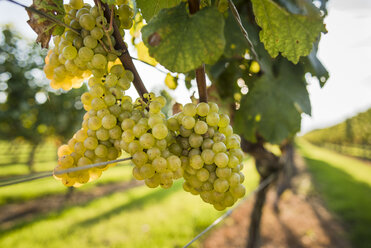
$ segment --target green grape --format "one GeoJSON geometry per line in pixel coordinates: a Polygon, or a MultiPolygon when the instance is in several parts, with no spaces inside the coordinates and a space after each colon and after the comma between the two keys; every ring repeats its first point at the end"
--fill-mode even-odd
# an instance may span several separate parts
{"type": "Polygon", "coordinates": [[[244,186],[240,184],[239,184],[235,186],[230,188],[230,191],[231,195],[235,197],[236,198],[240,198],[244,196],[246,192],[246,190],[244,186]]]}
{"type": "Polygon", "coordinates": [[[149,108],[149,112],[150,114],[154,114],[159,113],[162,107],[163,107],[162,104],[156,101],[154,101],[150,103],[149,108]]]}
{"type": "Polygon", "coordinates": [[[232,172],[230,168],[226,167],[224,168],[216,168],[216,175],[220,178],[226,179],[230,177],[232,172]]]}
{"type": "Polygon", "coordinates": [[[120,127],[119,126],[115,126],[109,130],[109,134],[110,138],[115,140],[119,140],[122,134],[122,131],[120,127]]]}
{"type": "Polygon", "coordinates": [[[95,116],[90,118],[89,117],[88,124],[89,129],[94,130],[94,131],[99,129],[102,125],[101,119],[98,117],[95,116]]]}
{"type": "Polygon", "coordinates": [[[148,149],[154,146],[155,144],[155,139],[152,134],[148,133],[146,133],[142,135],[139,139],[139,141],[141,145],[144,149],[148,149]]]}
{"type": "Polygon", "coordinates": [[[196,105],[195,105],[192,103],[188,103],[184,105],[183,110],[184,115],[193,117],[194,116],[195,116],[197,112],[196,109],[196,105]]]}
{"type": "Polygon", "coordinates": [[[140,166],[141,166],[147,163],[148,159],[148,157],[146,153],[142,151],[139,151],[133,154],[132,162],[133,161],[135,165],[140,166]]]}
{"type": "Polygon", "coordinates": [[[79,19],[82,15],[90,13],[89,12],[89,10],[85,8],[81,8],[77,11],[76,16],[76,18],[79,19]]]}
{"type": "Polygon", "coordinates": [[[198,134],[193,133],[189,136],[188,140],[189,144],[192,148],[197,148],[201,147],[201,146],[203,142],[203,138],[202,136],[198,134]]]}
{"type": "Polygon", "coordinates": [[[69,4],[73,9],[78,10],[76,9],[80,9],[82,8],[84,4],[83,0],[70,0],[69,4]]]}
{"type": "Polygon", "coordinates": [[[205,134],[208,130],[208,126],[206,122],[198,120],[195,125],[194,128],[195,133],[200,134],[200,135],[205,134]]]}
{"type": "Polygon", "coordinates": [[[81,47],[78,52],[78,57],[83,61],[91,61],[94,55],[94,54],[93,50],[87,47],[81,47]]]}
{"type": "MultiPolygon", "coordinates": [[[[97,40],[103,39],[102,38],[104,34],[103,29],[98,27],[94,27],[90,32],[90,35],[97,40]]],[[[95,18],[94,20],[94,26],[95,24],[95,18]]]]}
{"type": "Polygon", "coordinates": [[[101,144],[98,144],[94,151],[95,155],[100,158],[105,158],[107,156],[108,152],[108,151],[107,147],[101,144]]]}
{"type": "Polygon", "coordinates": [[[134,16],[134,12],[132,8],[128,5],[127,4],[123,4],[119,6],[118,12],[120,19],[126,18],[128,19],[133,17],[134,16]]]}
{"type": "Polygon", "coordinates": [[[201,156],[205,163],[206,164],[212,164],[214,161],[215,153],[210,149],[206,149],[202,151],[201,156]]]}
{"type": "Polygon", "coordinates": [[[95,138],[91,137],[87,137],[84,142],[84,146],[88,149],[93,150],[97,147],[98,143],[98,140],[95,138]]]}
{"type": "Polygon", "coordinates": [[[149,160],[153,160],[158,157],[161,156],[161,152],[159,148],[157,147],[152,147],[148,149],[147,152],[147,153],[149,160]]]}
{"type": "Polygon", "coordinates": [[[100,69],[105,69],[107,64],[107,60],[106,59],[103,55],[99,54],[95,54],[92,59],[92,64],[95,68],[100,69]]]}
{"type": "Polygon", "coordinates": [[[200,116],[207,116],[207,115],[209,112],[210,108],[208,104],[203,102],[202,102],[198,104],[196,108],[197,114],[200,116]]]}
{"type": "Polygon", "coordinates": [[[209,126],[217,126],[219,122],[220,118],[219,119],[219,114],[215,112],[212,112],[210,111],[206,118],[206,121],[209,126]]]}
{"type": "Polygon", "coordinates": [[[165,158],[161,157],[159,157],[155,158],[152,162],[152,164],[154,168],[157,171],[155,172],[161,173],[166,171],[167,167],[167,160],[165,158]]]}
{"type": "Polygon", "coordinates": [[[150,178],[154,176],[155,174],[155,170],[151,164],[146,164],[141,167],[140,167],[139,171],[142,176],[147,179],[148,178],[150,178]]]}
{"type": "Polygon", "coordinates": [[[190,159],[189,163],[192,168],[197,169],[201,169],[203,166],[204,162],[201,156],[199,155],[194,155],[190,157],[190,159]]]}
{"type": "Polygon", "coordinates": [[[75,58],[77,54],[77,50],[74,46],[70,45],[71,46],[66,46],[64,47],[62,52],[63,56],[66,60],[73,60],[75,58]]]}
{"type": "Polygon", "coordinates": [[[171,171],[175,171],[179,169],[180,167],[181,169],[181,161],[178,156],[172,155],[167,158],[167,162],[168,166],[171,171]]]}
{"type": "Polygon", "coordinates": [[[102,127],[100,128],[96,131],[96,135],[98,140],[105,141],[109,139],[109,133],[107,129],[106,131],[106,129],[102,127]]]}
{"type": "Polygon", "coordinates": [[[229,161],[229,158],[227,154],[222,152],[218,153],[217,153],[214,158],[214,162],[218,167],[222,168],[227,166],[229,161]]]}
{"type": "Polygon", "coordinates": [[[182,120],[182,125],[185,126],[183,127],[187,129],[191,129],[195,126],[195,122],[196,123],[194,118],[190,116],[184,116],[182,120]]]}
{"type": "Polygon", "coordinates": [[[91,105],[94,110],[99,110],[105,108],[106,106],[104,102],[101,98],[95,98],[91,101],[91,105]]]}
{"type": "Polygon", "coordinates": [[[198,180],[202,182],[204,182],[208,180],[210,172],[209,174],[209,171],[204,168],[201,168],[201,169],[197,171],[196,175],[198,180]]]}
{"type": "Polygon", "coordinates": [[[133,132],[135,137],[140,138],[143,134],[147,132],[147,127],[145,125],[141,124],[137,123],[139,124],[136,124],[133,128],[133,132]]]}
{"type": "Polygon", "coordinates": [[[79,23],[81,26],[83,28],[90,31],[95,27],[95,20],[94,16],[89,13],[88,13],[81,15],[79,18],[79,23]]]}
{"type": "Polygon", "coordinates": [[[220,127],[227,127],[229,125],[230,121],[229,117],[228,116],[224,114],[220,114],[219,117],[220,119],[218,125],[220,127]]]}
{"type": "Polygon", "coordinates": [[[226,145],[222,142],[216,142],[218,143],[214,143],[212,147],[212,150],[216,153],[222,152],[226,152],[227,150],[227,149],[226,145]]]}
{"type": "Polygon", "coordinates": [[[164,139],[168,134],[168,130],[165,124],[160,123],[158,124],[157,124],[152,128],[152,132],[153,136],[157,139],[164,139]]]}
{"type": "Polygon", "coordinates": [[[229,187],[229,184],[227,180],[218,178],[214,182],[214,188],[216,192],[223,193],[227,191],[229,187]]]}
{"type": "Polygon", "coordinates": [[[89,35],[87,36],[84,38],[83,37],[83,42],[84,46],[88,47],[89,48],[93,49],[97,47],[98,43],[97,39],[93,38],[93,37],[89,35]]]}

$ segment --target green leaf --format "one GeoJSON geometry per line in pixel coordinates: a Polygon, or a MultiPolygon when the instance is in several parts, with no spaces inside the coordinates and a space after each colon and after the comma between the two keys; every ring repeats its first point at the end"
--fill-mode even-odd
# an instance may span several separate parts
{"type": "Polygon", "coordinates": [[[187,11],[185,3],[183,3],[174,8],[162,10],[156,17],[152,19],[148,25],[142,28],[142,35],[144,43],[149,49],[149,54],[170,71],[183,73],[195,69],[204,63],[209,64],[215,63],[222,54],[224,50],[225,43],[224,34],[224,19],[221,13],[214,7],[205,7],[195,14],[190,16],[187,11]]]}
{"type": "Polygon", "coordinates": [[[329,77],[329,73],[318,58],[317,55],[317,45],[319,44],[315,44],[312,51],[304,60],[304,64],[306,67],[306,71],[308,71],[314,76],[318,78],[321,87],[323,87],[324,86],[326,82],[329,77]]]}
{"type": "Polygon", "coordinates": [[[142,10],[141,11],[143,18],[148,22],[150,21],[152,17],[156,16],[160,11],[162,9],[167,8],[171,8],[176,6],[182,1],[180,0],[137,0],[136,2],[138,8],[142,10]]]}
{"type": "Polygon", "coordinates": [[[244,54],[247,48],[249,48],[249,45],[247,41],[243,35],[238,25],[231,12],[229,10],[229,14],[225,22],[224,34],[226,41],[226,43],[224,51],[224,55],[227,57],[240,56],[244,54]]]}
{"type": "Polygon", "coordinates": [[[300,130],[301,115],[302,111],[310,115],[311,109],[308,93],[306,89],[306,84],[301,69],[285,60],[283,60],[279,68],[279,75],[275,78],[268,75],[264,75],[254,83],[256,84],[249,93],[242,98],[240,108],[235,115],[235,127],[238,132],[244,135],[245,138],[251,140],[255,130],[267,140],[272,143],[280,143],[285,139],[293,135],[300,130]]]}
{"type": "Polygon", "coordinates": [[[306,56],[311,52],[313,44],[320,33],[326,31],[323,22],[323,18],[318,15],[311,14],[309,15],[299,15],[290,13],[271,0],[252,0],[254,13],[257,23],[262,29],[260,33],[260,37],[270,55],[275,58],[281,51],[281,54],[295,64],[299,61],[300,56],[306,56]]]}

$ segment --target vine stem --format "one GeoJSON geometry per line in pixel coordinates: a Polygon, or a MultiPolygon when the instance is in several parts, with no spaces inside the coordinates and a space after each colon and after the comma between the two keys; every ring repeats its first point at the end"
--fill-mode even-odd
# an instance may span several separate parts
{"type": "Polygon", "coordinates": [[[80,33],[79,31],[75,29],[63,22],[53,16],[47,14],[32,7],[27,7],[29,6],[24,5],[13,0],[5,0],[7,1],[22,7],[31,12],[33,12],[48,19],[49,20],[59,25],[64,26],[64,27],[69,29],[75,33],[79,35],[80,35],[80,33]]]}
{"type": "MultiPolygon", "coordinates": [[[[119,57],[120,60],[126,70],[130,70],[133,73],[134,77],[133,83],[139,95],[143,98],[143,95],[148,92],[138,72],[128,51],[128,49],[121,35],[118,27],[114,21],[112,23],[113,31],[113,35],[115,39],[116,43],[115,48],[116,49],[123,52],[122,53],[119,57]]],[[[104,15],[107,20],[111,20],[111,11],[107,4],[102,2],[100,1],[102,0],[94,0],[94,1],[97,6],[101,5],[103,7],[104,11],[104,15]]]]}
{"type": "MultiPolygon", "coordinates": [[[[207,92],[206,82],[205,71],[205,66],[203,63],[200,67],[195,70],[196,75],[196,79],[199,95],[199,102],[206,102],[208,101],[207,92]]],[[[200,7],[200,1],[198,0],[188,0],[188,2],[190,14],[194,14],[199,11],[200,7]]]]}

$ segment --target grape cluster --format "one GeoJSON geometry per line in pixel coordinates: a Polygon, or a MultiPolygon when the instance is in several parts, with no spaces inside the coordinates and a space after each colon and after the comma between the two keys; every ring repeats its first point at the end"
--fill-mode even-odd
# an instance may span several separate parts
{"type": "Polygon", "coordinates": [[[145,180],[146,185],[152,189],[160,185],[163,188],[168,188],[172,186],[174,180],[180,178],[183,174],[180,158],[172,153],[169,149],[169,145],[175,142],[175,133],[168,130],[165,116],[161,111],[166,102],[165,98],[161,96],[157,97],[152,93],[143,95],[146,102],[140,99],[136,99],[135,108],[131,114],[131,116],[123,121],[121,126],[123,131],[121,143],[121,148],[128,153],[132,155],[132,160],[135,166],[133,169],[133,175],[138,180],[145,180]]]}
{"type": "MultiPolygon", "coordinates": [[[[121,154],[121,149],[120,144],[122,132],[121,125],[122,121],[127,118],[132,108],[132,101],[130,97],[123,94],[129,88],[133,79],[133,74],[129,71],[124,70],[123,65],[114,65],[107,76],[100,78],[94,76],[89,79],[90,90],[81,96],[81,100],[87,113],[84,116],[81,128],[66,145],[61,146],[58,151],[59,162],[56,171],[96,163],[104,162],[117,159],[121,154]]],[[[57,175],[66,186],[76,186],[97,178],[101,175],[102,171],[108,168],[108,166],[103,166],[66,174],[57,175]]]]}
{"type": "MultiPolygon", "coordinates": [[[[67,14],[64,21],[73,28],[79,31],[79,35],[68,29],[61,35],[54,37],[55,47],[48,53],[44,69],[46,76],[51,80],[51,87],[68,90],[72,87],[79,87],[84,79],[90,77],[88,81],[89,91],[82,94],[81,101],[86,111],[81,127],[67,143],[58,149],[58,165],[54,172],[117,159],[124,151],[132,156],[133,167],[133,176],[138,180],[144,180],[146,185],[151,188],[160,186],[166,189],[171,187],[174,180],[184,177],[183,189],[201,197],[203,201],[211,204],[218,210],[222,210],[232,205],[246,193],[242,183],[245,177],[241,174],[243,154],[240,147],[240,137],[234,133],[227,115],[219,113],[218,104],[212,103],[186,104],[181,112],[167,119],[161,111],[166,103],[166,98],[150,93],[133,101],[131,97],[125,95],[125,91],[129,89],[134,78],[133,73],[125,69],[121,64],[109,63],[114,62],[119,54],[114,48],[115,42],[109,24],[97,6],[92,7],[81,0],[71,0],[69,5],[65,5],[67,14]]],[[[64,174],[54,174],[65,186],[78,186],[100,177],[103,171],[116,164],[111,164],[64,174]]],[[[114,20],[121,31],[132,26],[133,11],[128,5],[128,0],[117,0],[114,9],[115,16],[114,20]]]]}
{"type": "Polygon", "coordinates": [[[245,194],[245,189],[242,184],[244,177],[241,171],[243,167],[242,161],[243,157],[243,153],[240,147],[240,137],[233,133],[233,129],[229,124],[230,121],[228,116],[224,114],[219,114],[219,109],[216,103],[200,103],[197,105],[189,103],[184,106],[183,111],[168,120],[168,128],[176,132],[177,145],[171,149],[178,155],[180,155],[185,181],[183,185],[184,190],[201,197],[205,202],[213,204],[217,210],[222,210],[233,205],[235,202],[245,194]]]}
{"type": "MultiPolygon", "coordinates": [[[[80,33],[78,35],[72,29],[66,29],[62,35],[54,36],[53,40],[55,45],[53,49],[49,51],[45,61],[44,71],[47,78],[51,80],[50,84],[52,88],[59,89],[70,90],[72,87],[77,88],[81,86],[84,79],[88,78],[92,74],[96,77],[101,77],[107,74],[107,66],[110,61],[115,61],[120,53],[114,49],[115,44],[115,40],[112,35],[113,31],[103,14],[103,11],[96,6],[92,7],[88,4],[84,4],[82,0],[74,0],[65,5],[65,9],[68,14],[64,17],[64,22],[80,33]]],[[[118,23],[121,28],[130,28],[132,24],[133,10],[126,4],[121,4],[116,11],[118,14],[114,21],[118,23]]],[[[124,35],[122,29],[120,34],[124,35]]]]}

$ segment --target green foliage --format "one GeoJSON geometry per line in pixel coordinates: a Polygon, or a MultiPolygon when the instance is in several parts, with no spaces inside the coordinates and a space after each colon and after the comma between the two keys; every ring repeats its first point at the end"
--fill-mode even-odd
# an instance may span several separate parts
{"type": "Polygon", "coordinates": [[[255,15],[257,23],[263,29],[260,33],[260,37],[270,55],[275,58],[280,53],[294,63],[298,63],[300,56],[307,56],[312,49],[313,43],[321,33],[325,31],[323,20],[320,16],[312,13],[307,15],[292,14],[287,11],[271,0],[252,0],[255,15]]]}
{"type": "Polygon", "coordinates": [[[224,35],[226,40],[226,43],[224,51],[224,56],[228,57],[239,56],[243,55],[249,45],[247,41],[244,36],[243,36],[239,27],[231,12],[229,10],[228,16],[225,21],[224,35]]]}
{"type": "Polygon", "coordinates": [[[143,16],[146,21],[148,22],[162,10],[162,9],[167,8],[171,8],[176,6],[182,1],[180,0],[136,0],[137,6],[140,9],[143,16]]]}
{"type": "Polygon", "coordinates": [[[371,222],[371,198],[366,196],[371,195],[371,168],[368,164],[357,159],[350,158],[330,151],[313,146],[305,142],[298,142],[300,151],[306,161],[309,170],[313,176],[315,189],[320,194],[331,211],[335,212],[337,216],[341,218],[347,228],[347,235],[351,240],[354,247],[367,248],[371,242],[371,237],[369,233],[371,222]]]}
{"type": "Polygon", "coordinates": [[[204,63],[209,64],[215,63],[222,54],[225,46],[225,41],[223,33],[224,29],[224,19],[221,13],[214,7],[208,7],[204,8],[195,14],[190,16],[187,11],[186,6],[184,3],[174,8],[163,10],[142,29],[143,40],[145,44],[149,49],[149,54],[155,58],[161,64],[171,71],[176,72],[186,72],[195,69],[204,63]]]}
{"type": "Polygon", "coordinates": [[[0,61],[0,81],[1,87],[0,92],[4,98],[0,104],[0,138],[3,139],[11,140],[21,136],[30,142],[36,144],[40,142],[50,135],[56,135],[64,137],[70,136],[80,123],[80,119],[82,115],[82,110],[75,109],[79,102],[79,97],[84,89],[74,90],[68,94],[54,91],[48,86],[48,82],[43,75],[42,69],[44,64],[43,58],[46,53],[37,46],[32,46],[23,41],[12,31],[8,29],[4,29],[0,35],[0,52],[1,56],[0,61]]]}
{"type": "MultiPolygon", "coordinates": [[[[257,80],[254,87],[246,96],[242,97],[240,109],[235,114],[235,127],[237,131],[243,134],[249,134],[256,130],[260,134],[267,140],[273,143],[281,143],[285,138],[290,137],[300,130],[301,114],[303,112],[309,114],[311,110],[309,97],[306,88],[306,84],[301,71],[289,62],[282,61],[281,68],[279,68],[279,75],[272,77],[268,75],[264,75],[257,80]],[[246,122],[251,125],[245,125],[246,122]]],[[[249,138],[252,139],[251,135],[249,138]]]]}
{"type": "Polygon", "coordinates": [[[315,144],[329,143],[343,145],[366,145],[366,146],[371,144],[371,109],[366,111],[344,121],[336,125],[326,128],[312,131],[304,136],[305,139],[315,144]]]}

